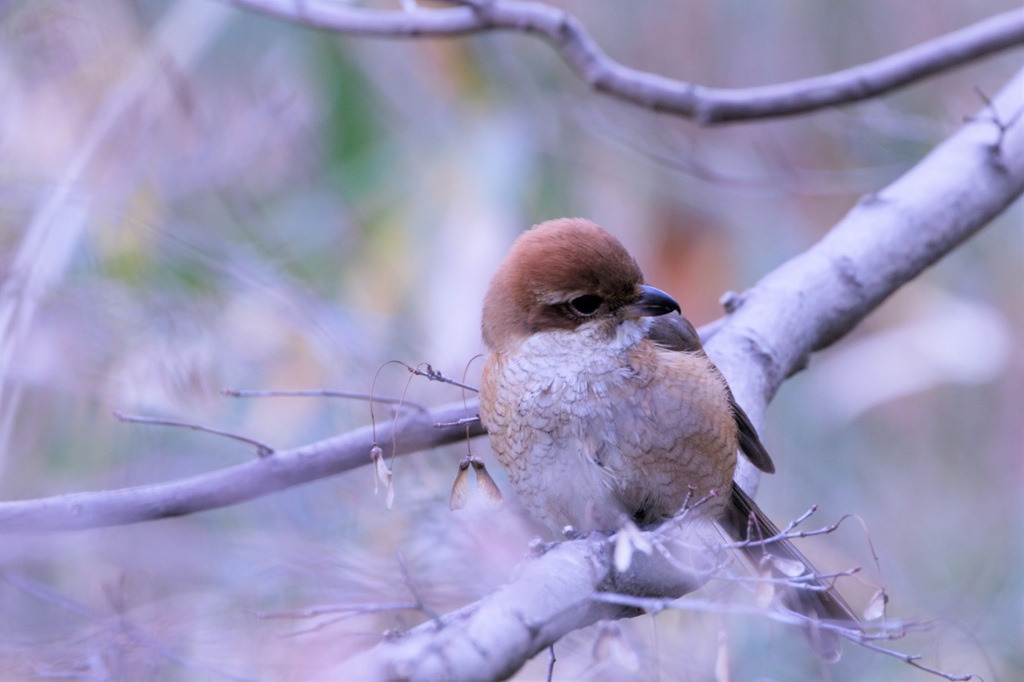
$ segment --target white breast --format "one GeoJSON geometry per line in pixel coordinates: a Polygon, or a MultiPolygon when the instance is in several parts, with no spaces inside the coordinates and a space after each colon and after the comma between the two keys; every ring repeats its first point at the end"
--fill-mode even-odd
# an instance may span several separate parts
{"type": "MultiPolygon", "coordinates": [[[[615,352],[596,354],[592,351],[599,340],[582,328],[574,332],[552,331],[531,335],[515,352],[489,359],[489,372],[481,393],[481,416],[490,431],[492,448],[508,472],[524,505],[533,516],[555,530],[569,524],[580,530],[617,527],[626,470],[616,414],[621,408],[616,397],[630,383],[639,379],[626,361],[626,350],[644,336],[644,321],[622,324],[612,346],[615,352]]],[[[599,342],[608,346],[606,335],[599,342]]]]}

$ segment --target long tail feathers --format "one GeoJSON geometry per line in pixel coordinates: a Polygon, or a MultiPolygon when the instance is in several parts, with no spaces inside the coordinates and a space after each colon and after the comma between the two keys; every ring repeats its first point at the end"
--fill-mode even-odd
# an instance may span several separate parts
{"type": "MultiPolygon", "coordinates": [[[[779,580],[778,592],[784,607],[808,618],[804,628],[808,638],[818,654],[827,661],[834,662],[838,660],[842,650],[840,637],[834,632],[820,627],[822,620],[856,625],[859,618],[830,583],[824,579],[805,577],[819,575],[813,565],[787,540],[781,539],[763,544],[754,544],[743,547],[743,551],[754,565],[767,569],[773,579],[779,580]],[[804,576],[794,578],[793,566],[803,565],[804,576]]],[[[720,524],[734,540],[741,542],[762,540],[778,536],[780,532],[755,503],[738,485],[734,484],[729,504],[720,524]]]]}

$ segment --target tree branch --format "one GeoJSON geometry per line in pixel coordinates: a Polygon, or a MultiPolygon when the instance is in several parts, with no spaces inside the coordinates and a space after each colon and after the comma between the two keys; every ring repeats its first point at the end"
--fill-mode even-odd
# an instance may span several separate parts
{"type": "Polygon", "coordinates": [[[606,592],[634,595],[657,595],[671,599],[691,592],[706,582],[712,573],[697,567],[680,567],[679,562],[667,562],[658,552],[647,555],[636,551],[628,569],[620,574],[613,569],[612,543],[603,538],[563,542],[553,546],[543,556],[526,561],[514,579],[487,597],[383,642],[360,656],[343,663],[344,676],[362,679],[503,679],[512,675],[524,662],[574,630],[607,619],[639,615],[640,610],[594,600],[594,594],[606,592]]]}
{"type": "Polygon", "coordinates": [[[434,424],[454,421],[477,415],[476,401],[465,405],[461,402],[429,411],[404,413],[397,421],[383,420],[376,427],[376,442],[373,428],[368,426],[331,438],[293,449],[279,451],[243,464],[175,481],[104,491],[75,493],[31,500],[0,502],[0,533],[50,532],[129,524],[189,514],[229,506],[370,464],[370,449],[378,441],[387,457],[392,454],[391,443],[395,444],[394,454],[402,455],[465,439],[467,427],[472,437],[485,433],[478,421],[461,428],[436,428],[434,424]]]}
{"type": "Polygon", "coordinates": [[[498,30],[514,30],[534,34],[547,41],[579,77],[597,90],[647,108],[668,112],[709,124],[794,115],[872,98],[932,75],[1024,43],[1024,9],[1003,13],[883,58],[826,75],[767,86],[731,89],[706,87],[630,68],[609,57],[575,16],[543,3],[520,0],[499,0],[465,3],[469,6],[408,11],[359,9],[324,0],[227,0],[236,6],[315,28],[341,33],[392,38],[455,36],[498,30]]]}
{"type": "Polygon", "coordinates": [[[763,423],[763,411],[785,378],[805,367],[813,351],[823,349],[843,336],[892,293],[985,226],[1024,193],[1024,69],[1010,79],[988,109],[1002,120],[994,122],[974,117],[891,185],[863,199],[815,245],[771,272],[748,291],[726,303],[731,314],[706,346],[729,380],[738,399],[757,427],[763,423]]]}

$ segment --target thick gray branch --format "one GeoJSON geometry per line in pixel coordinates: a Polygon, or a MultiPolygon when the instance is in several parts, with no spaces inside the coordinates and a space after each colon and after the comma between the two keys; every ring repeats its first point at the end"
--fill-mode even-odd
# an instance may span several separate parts
{"type": "Polygon", "coordinates": [[[708,349],[733,386],[736,396],[758,427],[763,419],[763,410],[785,378],[804,367],[812,353],[836,341],[900,287],[987,225],[1024,192],[1024,70],[1017,73],[990,105],[892,184],[872,195],[865,196],[821,241],[770,273],[730,305],[732,313],[707,345],[708,349]]]}
{"type": "Polygon", "coordinates": [[[528,560],[513,581],[479,601],[387,641],[342,666],[345,676],[358,679],[504,679],[519,669],[524,662],[577,628],[606,619],[638,615],[638,610],[596,601],[592,595],[601,591],[633,595],[656,595],[672,599],[693,591],[707,580],[711,573],[699,570],[681,571],[676,564],[670,565],[656,552],[651,555],[635,553],[629,570],[619,575],[612,567],[611,544],[605,540],[579,540],[557,544],[538,559],[528,560]]]}
{"type": "Polygon", "coordinates": [[[939,72],[1024,43],[1024,10],[1010,11],[872,62],[818,77],[760,87],[729,89],[709,88],[629,68],[608,56],[573,15],[542,3],[519,0],[467,1],[467,6],[409,11],[357,9],[340,3],[320,0],[229,0],[233,5],[312,27],[336,32],[379,37],[406,38],[430,36],[455,36],[495,30],[515,30],[535,34],[549,42],[579,77],[596,89],[641,106],[673,113],[707,124],[791,115],[872,98],[939,72]]]}

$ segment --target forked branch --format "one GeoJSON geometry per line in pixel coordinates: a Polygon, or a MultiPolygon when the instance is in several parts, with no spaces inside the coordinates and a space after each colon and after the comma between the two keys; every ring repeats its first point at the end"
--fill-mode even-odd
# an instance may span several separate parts
{"type": "Polygon", "coordinates": [[[549,43],[577,75],[594,89],[646,108],[668,112],[706,124],[713,124],[793,115],[869,99],[927,77],[1024,43],[1024,9],[1006,12],[875,61],[825,75],[785,83],[747,88],[712,88],[630,68],[609,57],[574,15],[544,3],[522,0],[497,0],[465,2],[456,7],[403,10],[372,10],[324,0],[229,0],[233,5],[315,28],[353,35],[394,38],[456,36],[500,30],[512,30],[537,35],[549,43]]]}

